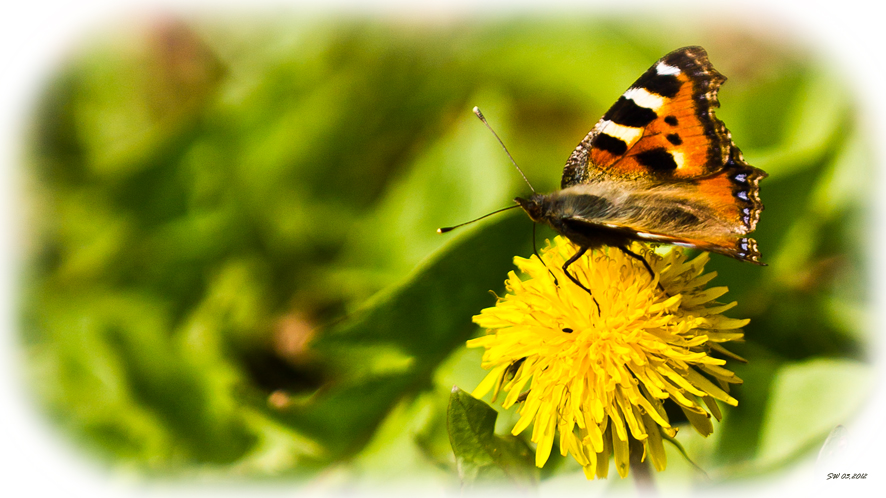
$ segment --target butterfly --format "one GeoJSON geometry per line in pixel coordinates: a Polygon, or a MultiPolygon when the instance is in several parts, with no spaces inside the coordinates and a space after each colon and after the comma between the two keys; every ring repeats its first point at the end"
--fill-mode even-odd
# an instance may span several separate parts
{"type": "Polygon", "coordinates": [[[604,246],[618,248],[644,264],[650,275],[655,275],[647,261],[629,249],[631,241],[664,243],[718,253],[762,266],[756,241],[746,236],[757,226],[763,206],[759,196],[759,182],[768,175],[763,171],[747,164],[724,124],[714,114],[714,108],[719,107],[717,93],[726,78],[712,66],[704,49],[695,45],[676,50],[664,56],[648,70],[617,100],[573,151],[564,168],[559,191],[514,200],[534,222],[547,224],[578,246],[578,251],[561,267],[569,279],[590,293],[567,269],[586,252],[604,246]]]}

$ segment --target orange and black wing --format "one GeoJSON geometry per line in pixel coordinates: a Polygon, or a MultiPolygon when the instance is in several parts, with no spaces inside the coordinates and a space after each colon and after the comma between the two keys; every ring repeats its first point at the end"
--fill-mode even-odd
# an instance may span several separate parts
{"type": "Polygon", "coordinates": [[[719,253],[744,261],[762,265],[756,241],[746,236],[756,228],[763,206],[759,196],[759,182],[762,172],[741,164],[735,154],[740,154],[737,149],[733,149],[733,154],[719,172],[690,180],[672,182],[645,189],[633,189],[630,185],[635,182],[615,181],[619,186],[612,187],[627,194],[624,206],[634,206],[614,213],[608,221],[635,234],[632,238],[676,244],[719,253]]]}
{"type": "Polygon", "coordinates": [[[759,198],[759,181],[767,176],[765,172],[747,164],[722,121],[716,118],[713,110],[720,105],[716,94],[726,78],[711,65],[702,47],[685,47],[665,55],[638,79],[607,112],[575,150],[565,166],[561,184],[563,189],[579,185],[613,182],[623,185],[667,185],[703,201],[704,207],[694,214],[715,219],[728,227],[727,232],[695,233],[692,226],[656,231],[659,220],[648,219],[643,223],[625,228],[653,234],[659,240],[717,251],[741,259],[760,262],[753,240],[741,237],[754,229],[764,205],[759,198]],[[742,249],[742,244],[750,244],[750,249],[742,249]]]}
{"type": "Polygon", "coordinates": [[[573,152],[564,169],[561,188],[587,182],[599,175],[611,175],[624,177],[653,176],[665,181],[700,177],[720,171],[732,157],[742,164],[741,154],[732,152],[735,146],[726,127],[714,114],[714,108],[720,107],[717,95],[720,85],[727,79],[711,65],[704,49],[700,47],[686,47],[667,54],[642,75],[614,104],[573,152]]]}

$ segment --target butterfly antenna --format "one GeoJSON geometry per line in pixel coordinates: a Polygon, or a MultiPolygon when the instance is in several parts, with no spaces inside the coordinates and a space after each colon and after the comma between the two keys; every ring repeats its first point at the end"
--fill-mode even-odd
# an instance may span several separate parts
{"type": "Polygon", "coordinates": [[[519,167],[501,139],[489,124],[479,108],[476,105],[473,109],[474,114],[479,118],[495,137],[498,141],[515,167],[534,194],[537,193],[520,167],[519,167]]]}
{"type": "Polygon", "coordinates": [[[465,225],[481,220],[485,218],[504,211],[520,207],[519,205],[514,205],[494,211],[475,219],[454,226],[448,227],[438,228],[436,232],[441,234],[448,232],[465,225]]]}

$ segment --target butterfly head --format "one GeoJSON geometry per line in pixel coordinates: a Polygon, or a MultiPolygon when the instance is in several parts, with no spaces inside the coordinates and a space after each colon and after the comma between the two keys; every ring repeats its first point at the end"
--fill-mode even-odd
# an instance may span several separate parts
{"type": "Polygon", "coordinates": [[[528,199],[518,197],[513,200],[527,213],[527,214],[533,222],[541,222],[545,221],[544,210],[543,208],[544,204],[545,196],[536,194],[528,199]]]}

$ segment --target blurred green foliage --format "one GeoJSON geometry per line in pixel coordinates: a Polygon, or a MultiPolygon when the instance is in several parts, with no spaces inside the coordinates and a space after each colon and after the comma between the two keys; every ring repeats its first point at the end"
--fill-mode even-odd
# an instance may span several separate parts
{"type": "MultiPolygon", "coordinates": [[[[479,104],[539,191],[556,188],[565,158],[612,102],[660,56],[683,45],[705,45],[715,66],[731,79],[720,92],[723,118],[750,163],[771,173],[761,189],[766,208],[755,236],[770,267],[761,268],[716,256],[709,265],[739,304],[731,316],[753,318],[736,352],[751,361],[733,368],[746,382],[734,393],[740,401],[707,441],[685,431],[678,436],[690,455],[717,482],[773,471],[807,454],[861,406],[867,393],[865,229],[872,158],[843,84],[804,49],[752,37],[738,27],[589,18],[438,23],[421,20],[362,20],[284,16],[183,22],[169,17],[122,27],[83,46],[49,84],[35,115],[28,165],[32,235],[21,303],[21,341],[28,357],[32,390],[54,420],[110,463],[147,474],[309,478],[326,468],[320,486],[416,479],[456,487],[456,463],[446,430],[446,408],[453,383],[471,390],[483,376],[477,351],[465,351],[464,341],[478,332],[470,317],[493,302],[489,289],[500,293],[513,256],[531,254],[530,222],[522,214],[508,213],[442,237],[434,231],[502,207],[527,190],[493,138],[469,111],[479,104]]],[[[692,483],[702,479],[674,450],[664,479],[692,483]]],[[[556,454],[542,472],[542,485],[582,470],[556,454]]],[[[499,417],[500,430],[514,417],[506,412],[499,417]]]]}

